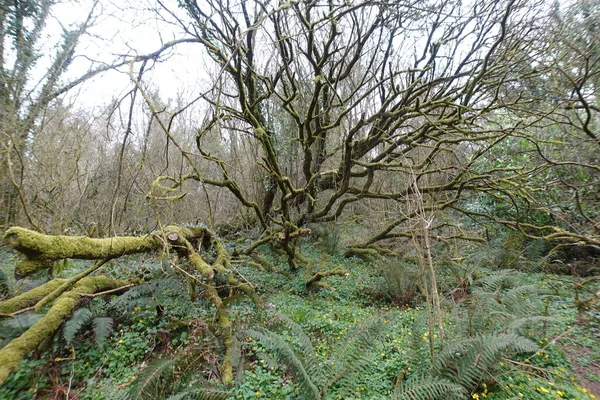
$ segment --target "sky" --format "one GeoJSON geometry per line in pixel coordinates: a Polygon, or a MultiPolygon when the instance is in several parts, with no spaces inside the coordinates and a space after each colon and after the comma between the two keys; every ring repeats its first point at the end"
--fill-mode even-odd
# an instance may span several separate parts
{"type": "MultiPolygon", "coordinates": [[[[75,58],[64,80],[75,79],[87,72],[92,64],[89,59],[111,64],[119,55],[140,55],[156,51],[165,42],[184,37],[182,29],[158,19],[157,14],[150,6],[156,2],[149,0],[138,0],[124,3],[129,5],[118,4],[107,0],[100,0],[94,11],[95,23],[81,40],[77,50],[79,56],[75,58]]],[[[180,95],[191,98],[199,92],[201,86],[205,86],[207,81],[204,71],[201,46],[194,44],[183,44],[168,53],[168,58],[163,62],[157,63],[144,79],[160,92],[162,99],[173,99],[180,95]]],[[[133,87],[128,74],[129,67],[123,67],[116,71],[112,71],[99,75],[76,88],[66,96],[67,101],[84,108],[96,108],[108,104],[116,97],[121,97],[133,87]]],[[[92,7],[92,0],[81,0],[77,2],[63,2],[54,7],[46,29],[48,37],[46,45],[50,46],[57,41],[61,32],[61,26],[71,26],[84,20],[92,7]]],[[[43,65],[49,62],[47,57],[46,63],[40,62],[39,74],[43,74],[44,70],[43,65]]],[[[164,3],[177,9],[174,1],[166,0],[164,3]]]]}

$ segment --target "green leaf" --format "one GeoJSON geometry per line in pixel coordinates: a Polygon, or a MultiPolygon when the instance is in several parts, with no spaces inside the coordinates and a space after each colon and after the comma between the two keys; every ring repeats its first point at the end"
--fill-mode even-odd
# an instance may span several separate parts
{"type": "Polygon", "coordinates": [[[98,317],[93,320],[93,328],[95,336],[95,340],[97,344],[101,347],[103,347],[106,340],[109,336],[113,330],[113,319],[109,317],[98,317]]]}
{"type": "Polygon", "coordinates": [[[63,336],[65,340],[69,343],[71,343],[77,334],[85,324],[89,322],[92,316],[92,312],[87,308],[80,308],[74,312],[72,316],[65,324],[63,331],[63,336]]]}

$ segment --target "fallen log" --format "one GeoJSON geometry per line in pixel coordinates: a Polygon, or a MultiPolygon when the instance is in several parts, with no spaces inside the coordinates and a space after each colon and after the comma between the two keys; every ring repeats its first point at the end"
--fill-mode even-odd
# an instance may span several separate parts
{"type": "Polygon", "coordinates": [[[69,258],[89,260],[108,260],[126,255],[151,252],[165,247],[166,237],[170,234],[176,234],[194,242],[213,236],[208,229],[201,227],[187,227],[167,226],[161,231],[138,237],[132,236],[121,236],[99,239],[82,236],[47,235],[19,227],[11,227],[5,234],[3,238],[4,242],[24,255],[26,259],[18,263],[15,268],[15,277],[18,279],[46,269],[51,269],[55,261],[69,258]]]}
{"type": "MultiPolygon", "coordinates": [[[[18,368],[19,362],[31,352],[36,349],[48,338],[53,336],[60,327],[64,319],[74,311],[78,302],[84,294],[90,294],[116,288],[125,285],[126,282],[108,278],[104,276],[95,276],[82,279],[74,286],[72,290],[62,294],[46,314],[19,337],[13,340],[0,351],[0,384],[2,384],[11,372],[15,372],[18,368]]],[[[9,301],[0,303],[0,309],[4,310],[9,309],[13,309],[17,303],[9,301]]],[[[50,285],[46,284],[43,291],[47,290],[50,285]]]]}
{"type": "Polygon", "coordinates": [[[229,385],[233,380],[232,348],[234,343],[230,307],[240,292],[251,299],[257,306],[259,301],[253,286],[242,278],[231,264],[229,255],[220,240],[205,227],[188,227],[168,226],[159,231],[140,237],[129,236],[98,239],[81,236],[70,237],[45,235],[19,227],[8,229],[3,240],[26,257],[15,266],[15,275],[21,277],[50,268],[56,261],[69,258],[92,260],[98,260],[95,264],[70,279],[53,280],[33,290],[0,303],[0,317],[10,317],[28,308],[32,308],[39,312],[47,306],[53,304],[47,314],[18,338],[10,342],[0,353],[0,385],[11,371],[15,371],[21,359],[39,346],[45,338],[54,335],[61,325],[63,320],[73,312],[80,298],[121,287],[130,288],[132,282],[111,280],[102,276],[91,276],[108,260],[126,255],[151,252],[159,250],[176,252],[190,263],[176,269],[183,271],[186,279],[196,281],[200,279],[182,268],[190,268],[200,273],[202,291],[216,310],[217,335],[223,342],[225,349],[221,367],[222,382],[229,385]],[[216,255],[213,261],[204,260],[200,249],[213,248],[216,255]]]}

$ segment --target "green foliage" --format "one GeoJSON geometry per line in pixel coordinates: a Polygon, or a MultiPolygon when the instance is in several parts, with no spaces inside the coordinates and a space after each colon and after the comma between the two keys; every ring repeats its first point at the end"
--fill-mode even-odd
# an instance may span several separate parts
{"type": "Polygon", "coordinates": [[[18,337],[30,327],[38,321],[43,315],[33,312],[25,312],[27,313],[20,314],[12,318],[5,320],[0,320],[0,349],[7,345],[11,340],[18,337]]]}
{"type": "Polygon", "coordinates": [[[375,340],[386,327],[380,318],[374,318],[370,321],[354,327],[348,335],[346,340],[334,349],[329,359],[325,363],[318,355],[318,351],[300,326],[284,315],[276,314],[275,320],[280,327],[291,330],[294,343],[288,342],[280,335],[265,328],[259,328],[246,332],[252,337],[260,342],[268,355],[273,356],[278,365],[283,367],[286,372],[291,375],[299,386],[298,390],[305,399],[326,399],[328,392],[334,389],[336,393],[342,396],[347,396],[353,393],[358,383],[357,379],[369,365],[368,360],[365,355],[375,347],[375,340]]]}
{"type": "Polygon", "coordinates": [[[201,364],[205,362],[205,353],[197,351],[193,351],[188,354],[171,358],[162,358],[155,360],[140,372],[138,376],[129,387],[126,393],[121,396],[123,400],[151,400],[159,398],[180,399],[195,399],[202,400],[225,399],[231,395],[230,391],[223,390],[208,382],[197,378],[191,379],[201,364]]]}
{"type": "Polygon", "coordinates": [[[113,331],[113,319],[109,317],[97,317],[92,320],[93,325],[93,329],[96,343],[101,347],[103,347],[106,341],[109,336],[113,331]]]}
{"type": "Polygon", "coordinates": [[[6,296],[7,296],[9,292],[8,281],[4,272],[4,271],[0,269],[0,300],[1,300],[6,296]]]}
{"type": "MultiPolygon", "coordinates": [[[[152,280],[118,296],[95,298],[85,306],[93,315],[71,334],[77,357],[73,360],[61,337],[56,338],[53,352],[45,352],[34,372],[26,376],[19,370],[20,381],[10,378],[0,390],[0,398],[28,399],[49,385],[65,388],[72,382],[72,393],[83,400],[111,398],[229,398],[239,400],[257,398],[295,400],[310,398],[383,400],[388,399],[453,399],[477,394],[495,400],[519,397],[536,400],[556,399],[560,391],[566,398],[587,398],[569,370],[569,360],[551,340],[540,341],[538,353],[519,353],[511,343],[502,348],[501,341],[509,337],[538,339],[562,334],[577,316],[568,279],[508,270],[491,271],[473,267],[475,257],[465,257],[457,274],[472,277],[462,298],[447,295],[445,317],[446,337],[443,350],[438,337],[434,335],[436,360],[432,366],[429,360],[429,333],[426,329],[426,313],[420,308],[393,306],[377,292],[385,278],[378,268],[355,259],[345,259],[337,255],[326,258],[327,268],[339,266],[348,270],[351,275],[327,278],[336,290],[308,292],[304,288],[304,277],[300,274],[292,279],[243,264],[236,265],[248,280],[262,289],[265,304],[283,314],[277,317],[256,313],[250,304],[240,302],[231,307],[244,323],[237,335],[243,346],[234,359],[238,381],[230,388],[215,386],[219,356],[209,324],[203,323],[212,317],[202,298],[191,302],[187,284],[164,265],[165,271],[149,266],[147,261],[136,259],[133,265],[144,265],[152,280]],[[102,349],[90,340],[75,340],[93,337],[95,315],[113,319],[115,327],[105,339],[106,345],[102,349]],[[180,360],[202,351],[210,362],[180,360]],[[257,338],[249,341],[245,329],[248,325],[253,327],[257,338]]],[[[442,293],[450,293],[457,276],[449,267],[448,254],[438,251],[436,264],[439,268],[442,293]]],[[[16,335],[36,317],[23,314],[11,322],[16,335]]],[[[582,341],[584,329],[577,326],[578,345],[594,348],[595,340],[582,341]]],[[[266,256],[278,267],[285,268],[285,259],[274,253],[266,256]]],[[[315,260],[321,260],[321,250],[308,248],[307,253],[315,260]]],[[[598,363],[595,352],[585,360],[598,363]]],[[[115,263],[115,274],[126,266],[115,263]]],[[[397,260],[388,260],[389,265],[399,265],[397,260]]]]}
{"type": "Polygon", "coordinates": [[[329,255],[334,255],[338,250],[341,241],[341,237],[342,229],[338,224],[334,223],[330,223],[326,224],[322,224],[311,226],[311,230],[315,233],[319,240],[319,243],[323,248],[329,255]]]}
{"type": "MultiPolygon", "coordinates": [[[[538,286],[525,282],[520,274],[512,270],[500,270],[476,280],[470,288],[471,292],[468,296],[465,305],[467,313],[467,320],[464,325],[467,329],[467,335],[484,334],[491,332],[508,331],[519,332],[526,327],[531,328],[542,327],[553,320],[541,314],[544,309],[543,297],[538,286]]],[[[533,334],[532,330],[527,334],[533,334]]]]}
{"type": "Polygon", "coordinates": [[[67,320],[63,329],[63,337],[67,343],[72,343],[79,332],[85,327],[91,325],[95,338],[96,343],[101,347],[105,345],[106,340],[113,331],[113,319],[109,317],[94,317],[92,311],[88,308],[84,307],[75,311],[69,320],[67,320]]]}
{"type": "Polygon", "coordinates": [[[492,335],[481,335],[452,343],[436,356],[432,372],[434,376],[443,377],[462,386],[469,391],[475,390],[482,383],[493,378],[499,362],[502,358],[506,358],[513,354],[522,353],[535,353],[539,348],[536,343],[514,334],[494,334],[492,335]]]}
{"type": "Polygon", "coordinates": [[[70,319],[66,321],[63,331],[63,337],[67,343],[71,343],[74,339],[76,335],[83,327],[85,325],[91,321],[92,315],[92,311],[88,308],[80,308],[74,312],[70,319]]]}
{"type": "Polygon", "coordinates": [[[158,359],[151,363],[140,373],[135,381],[130,387],[128,393],[128,398],[137,400],[152,399],[163,396],[166,390],[172,382],[170,378],[173,376],[174,364],[174,360],[170,359],[158,359]]]}
{"type": "Polygon", "coordinates": [[[380,286],[382,292],[388,300],[398,305],[409,305],[413,306],[418,303],[420,295],[419,291],[420,281],[419,274],[420,276],[419,268],[417,265],[393,259],[380,263],[380,267],[383,273],[383,280],[380,286]]]}
{"type": "Polygon", "coordinates": [[[304,400],[298,392],[297,387],[288,379],[282,378],[280,373],[274,367],[268,368],[257,366],[246,373],[243,380],[238,387],[235,388],[233,399],[238,400],[244,400],[254,398],[276,399],[287,400],[304,400]]]}
{"type": "Polygon", "coordinates": [[[427,400],[464,399],[467,394],[467,392],[463,386],[449,380],[437,377],[427,376],[417,376],[402,383],[397,389],[392,398],[395,400],[427,400]]]}
{"type": "Polygon", "coordinates": [[[0,399],[21,400],[26,400],[33,399],[35,391],[46,388],[49,384],[45,380],[40,378],[42,371],[45,367],[45,360],[23,360],[20,364],[18,371],[10,375],[8,379],[0,386],[0,399]]]}

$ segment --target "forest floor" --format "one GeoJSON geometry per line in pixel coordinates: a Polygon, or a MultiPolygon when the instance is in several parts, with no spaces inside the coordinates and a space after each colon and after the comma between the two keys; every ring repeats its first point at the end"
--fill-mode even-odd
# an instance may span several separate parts
{"type": "MultiPolygon", "coordinates": [[[[301,250],[313,259],[317,268],[343,267],[348,275],[326,278],[334,290],[308,290],[302,272],[290,279],[276,272],[261,271],[250,265],[236,264],[240,274],[257,288],[265,307],[259,312],[251,302],[242,299],[232,307],[237,335],[236,383],[224,399],[304,399],[297,371],[289,368],[290,360],[295,357],[307,366],[312,356],[321,370],[323,398],[366,399],[389,399],[413,385],[417,376],[431,376],[431,343],[435,357],[443,357],[445,351],[472,338],[515,332],[540,346],[536,352],[516,352],[496,354],[491,362],[481,367],[480,380],[467,388],[468,399],[600,399],[600,312],[592,309],[578,315],[573,296],[573,279],[568,276],[500,269],[487,265],[438,263],[438,281],[443,300],[444,344],[440,339],[440,329],[428,327],[426,307],[418,289],[417,268],[410,257],[370,263],[338,254],[331,255],[307,243],[301,250]],[[361,365],[347,385],[340,381],[326,387],[335,363],[348,362],[349,366],[358,361],[361,365]],[[295,353],[286,360],[268,343],[254,338],[250,332],[266,328],[271,340],[289,344],[295,353]],[[361,353],[347,359],[342,355],[370,328],[373,333],[361,353]],[[283,315],[294,321],[286,326],[272,324],[277,315],[283,315]],[[301,345],[303,334],[310,339],[310,356],[301,345]],[[470,282],[466,288],[460,282],[470,282]]],[[[132,398],[191,398],[183,395],[197,379],[215,380],[219,375],[220,346],[210,331],[214,313],[203,298],[192,299],[190,286],[155,256],[132,256],[109,263],[102,272],[109,275],[142,278],[148,283],[123,295],[95,298],[82,306],[90,310],[90,319],[79,326],[71,340],[66,340],[64,330],[44,350],[32,354],[0,388],[0,399],[31,399],[56,398],[79,399],[132,398]],[[172,381],[163,374],[163,385],[153,382],[165,360],[176,360],[197,351],[202,354],[201,361],[191,378],[179,369],[172,369],[172,381]],[[96,343],[93,318],[110,318],[111,332],[102,345],[96,343]],[[155,390],[154,395],[144,397],[139,386],[155,390]],[[186,382],[186,387],[167,383],[186,382]]],[[[26,290],[45,279],[14,282],[11,276],[17,254],[5,248],[0,248],[0,266],[11,294],[26,290]]],[[[0,348],[38,319],[38,315],[30,313],[0,323],[0,348]]],[[[286,268],[283,258],[263,248],[262,255],[279,268],[286,268]]],[[[87,267],[84,262],[74,262],[61,274],[69,276],[87,267]]],[[[305,368],[315,385],[319,382],[318,371],[305,368]]]]}

